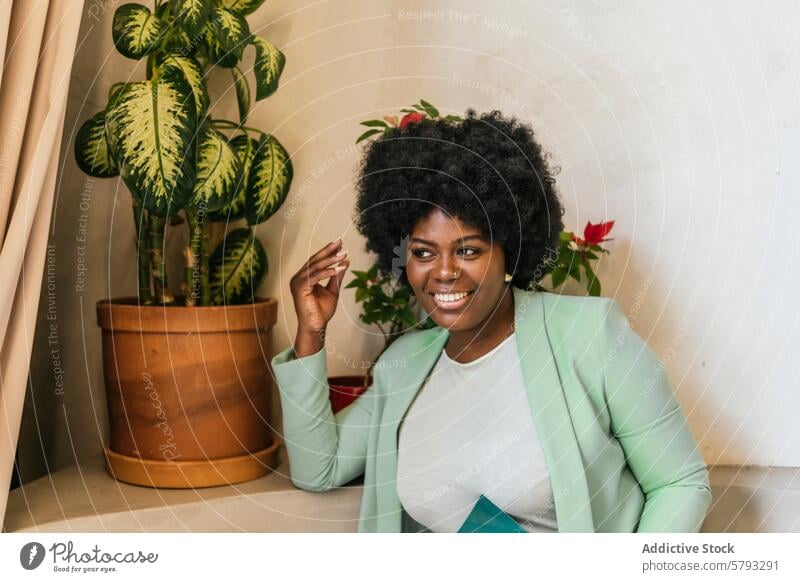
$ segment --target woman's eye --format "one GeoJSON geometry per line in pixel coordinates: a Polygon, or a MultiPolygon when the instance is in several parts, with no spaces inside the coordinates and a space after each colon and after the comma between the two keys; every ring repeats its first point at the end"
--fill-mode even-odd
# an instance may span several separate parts
{"type": "MultiPolygon", "coordinates": [[[[476,255],[480,253],[480,249],[465,247],[457,250],[457,254],[464,256],[472,256],[476,255]]],[[[418,248],[411,251],[412,255],[418,258],[428,258],[434,254],[425,249],[418,248]]]]}

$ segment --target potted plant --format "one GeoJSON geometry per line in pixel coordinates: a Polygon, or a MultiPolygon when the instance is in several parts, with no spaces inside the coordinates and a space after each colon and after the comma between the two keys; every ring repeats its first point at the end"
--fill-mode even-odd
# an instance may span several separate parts
{"type": "MultiPolygon", "coordinates": [[[[355,277],[345,288],[356,288],[355,301],[362,304],[361,321],[369,325],[375,325],[384,337],[384,345],[375,360],[401,335],[413,329],[425,329],[435,326],[434,322],[419,310],[411,290],[398,285],[396,276],[380,275],[378,264],[374,263],[367,271],[352,270],[355,277]]],[[[584,237],[580,238],[570,231],[560,232],[558,253],[550,262],[551,291],[557,289],[570,277],[581,283],[581,268],[585,273],[587,293],[598,297],[602,287],[590,263],[599,259],[598,253],[610,253],[599,244],[612,239],[605,238],[613,227],[614,221],[595,224],[588,222],[584,230],[584,237]]],[[[422,99],[409,109],[402,109],[404,116],[385,116],[382,120],[372,119],[360,123],[369,128],[357,138],[356,143],[398,127],[403,128],[410,123],[417,123],[426,118],[460,121],[462,117],[455,115],[441,116],[437,108],[427,101],[422,99]]],[[[335,412],[347,406],[371,385],[373,361],[365,364],[366,372],[362,375],[335,376],[328,378],[332,408],[335,412]]],[[[532,288],[546,291],[545,286],[533,281],[532,288]]]]}
{"type": "MultiPolygon", "coordinates": [[[[362,310],[359,317],[364,324],[377,326],[384,339],[382,349],[374,361],[399,337],[411,329],[426,329],[435,325],[431,319],[421,315],[416,300],[410,289],[400,286],[394,277],[380,274],[376,262],[366,271],[352,270],[354,278],[345,288],[355,288],[355,301],[362,304],[362,310]]],[[[366,373],[358,375],[332,376],[328,378],[331,405],[334,413],[348,405],[371,385],[373,361],[366,361],[364,367],[366,373]]]]}
{"type": "Polygon", "coordinates": [[[275,324],[277,301],[255,295],[268,270],[267,255],[254,229],[274,214],[286,199],[292,179],[291,158],[275,136],[246,125],[252,96],[246,73],[239,64],[250,46],[254,55],[255,101],[275,93],[285,62],[284,54],[267,40],[251,33],[246,19],[264,0],[156,0],[153,10],[139,3],[118,6],[112,24],[113,41],[121,55],[146,62],[146,79],[112,84],[106,107],[83,124],[76,137],[75,156],[78,166],[88,175],[105,179],[120,176],[132,195],[139,296],[107,299],[96,303],[98,323],[102,329],[104,366],[111,441],[105,450],[108,471],[118,479],[136,484],[163,487],[200,487],[244,481],[268,472],[280,443],[269,427],[268,340],[262,330],[275,324]],[[182,226],[189,232],[179,293],[173,294],[164,258],[165,229],[182,226]],[[238,103],[237,122],[213,116],[207,82],[210,74],[230,75],[238,103]]]}

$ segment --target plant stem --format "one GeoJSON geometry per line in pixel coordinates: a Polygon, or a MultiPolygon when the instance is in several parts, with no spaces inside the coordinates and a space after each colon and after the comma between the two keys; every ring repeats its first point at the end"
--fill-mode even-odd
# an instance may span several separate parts
{"type": "Polygon", "coordinates": [[[132,196],[135,226],[134,237],[136,247],[138,270],[138,296],[140,305],[149,305],[153,303],[153,299],[151,289],[151,281],[149,265],[149,259],[147,251],[147,239],[146,232],[144,228],[147,218],[147,211],[142,208],[138,200],[132,196]]]}
{"type": "Polygon", "coordinates": [[[199,265],[201,234],[196,215],[193,210],[187,209],[186,213],[190,239],[190,245],[186,250],[188,254],[186,256],[186,283],[187,287],[186,306],[195,306],[200,295],[200,274],[199,265]]]}
{"type": "Polygon", "coordinates": [[[198,251],[200,262],[200,285],[201,305],[206,306],[211,305],[211,293],[209,275],[209,256],[210,252],[209,243],[209,226],[205,218],[205,212],[201,211],[198,215],[199,219],[199,247],[198,251]]]}
{"type": "Polygon", "coordinates": [[[146,79],[151,81],[153,74],[155,67],[155,53],[151,52],[147,57],[146,62],[146,79]]]}
{"type": "Polygon", "coordinates": [[[226,120],[216,119],[211,120],[212,125],[220,125],[220,126],[232,129],[238,129],[255,132],[264,135],[268,135],[267,133],[261,130],[226,120]]]}
{"type": "Polygon", "coordinates": [[[164,235],[166,223],[165,218],[161,216],[150,214],[149,219],[150,249],[149,249],[156,301],[160,304],[173,304],[175,300],[170,291],[167,278],[166,266],[163,257],[164,239],[164,235]]]}

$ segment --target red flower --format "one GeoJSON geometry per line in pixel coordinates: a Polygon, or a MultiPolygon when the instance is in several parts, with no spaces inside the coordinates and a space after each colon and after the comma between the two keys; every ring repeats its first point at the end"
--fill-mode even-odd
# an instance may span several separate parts
{"type": "Polygon", "coordinates": [[[411,112],[402,117],[399,123],[399,128],[402,129],[406,128],[407,125],[411,123],[418,123],[422,121],[425,117],[422,113],[416,112],[411,112]]]}
{"type": "Polygon", "coordinates": [[[593,225],[589,220],[584,230],[584,239],[579,238],[573,234],[572,239],[574,241],[579,245],[593,246],[610,239],[605,239],[606,235],[610,232],[613,227],[615,221],[603,222],[593,225]]]}

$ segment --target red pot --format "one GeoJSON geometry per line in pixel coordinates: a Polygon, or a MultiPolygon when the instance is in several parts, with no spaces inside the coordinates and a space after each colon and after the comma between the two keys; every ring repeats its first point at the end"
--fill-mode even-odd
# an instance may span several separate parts
{"type": "MultiPolygon", "coordinates": [[[[332,410],[334,414],[349,405],[361,394],[366,391],[364,384],[364,375],[360,376],[341,376],[329,377],[328,380],[330,390],[329,394],[332,410]]],[[[367,387],[372,384],[373,377],[370,377],[367,387]]]]}

